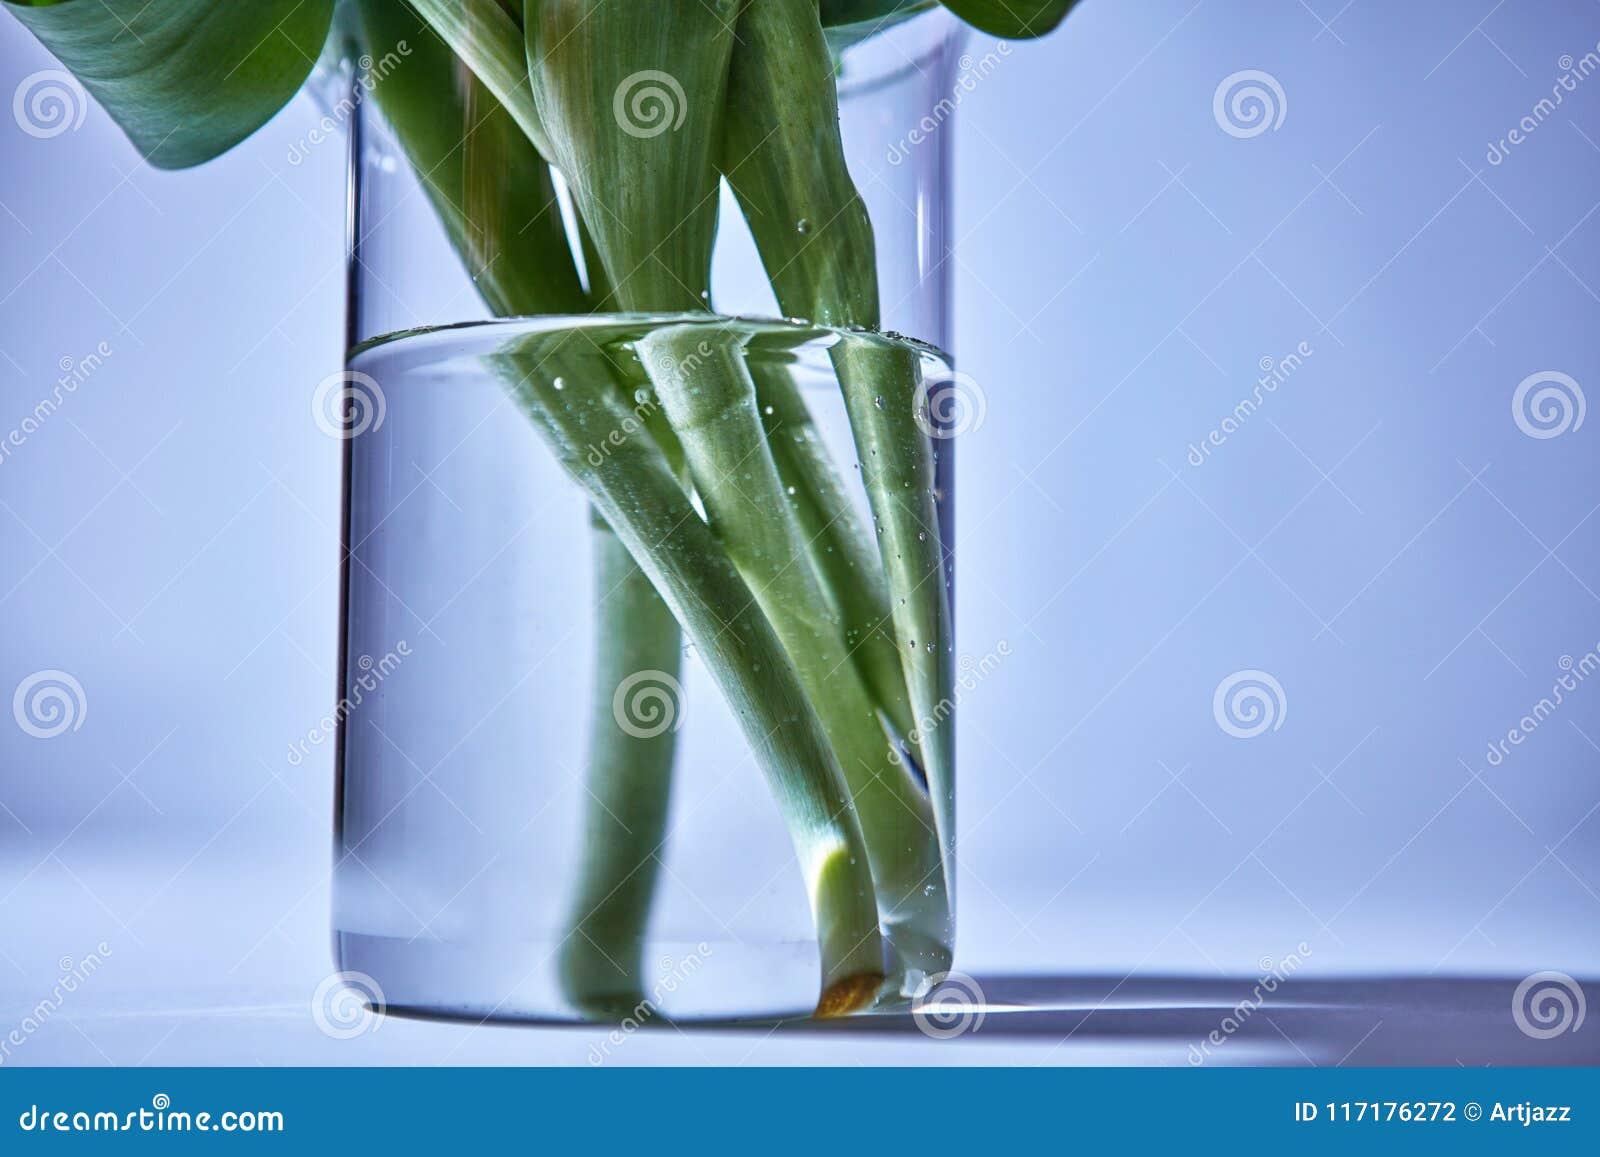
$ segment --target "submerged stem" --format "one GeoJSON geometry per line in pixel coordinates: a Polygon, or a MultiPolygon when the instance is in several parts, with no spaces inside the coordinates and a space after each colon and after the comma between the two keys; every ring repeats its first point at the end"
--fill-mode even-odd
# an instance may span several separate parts
{"type": "Polygon", "coordinates": [[[644,940],[666,831],[674,753],[681,640],[677,622],[617,535],[597,520],[594,528],[596,656],[591,683],[591,725],[583,829],[583,859],[572,903],[569,934],[561,949],[560,980],[570,1000],[585,1010],[608,1016],[623,1015],[644,999],[644,940]],[[618,692],[642,676],[671,698],[646,719],[633,718],[618,692]]]}
{"type": "Polygon", "coordinates": [[[687,631],[727,699],[785,815],[812,902],[822,963],[822,1010],[848,1012],[869,997],[882,976],[882,944],[866,846],[838,760],[788,657],[749,589],[680,486],[655,440],[637,436],[606,443],[611,452],[596,463],[586,450],[599,430],[628,429],[634,415],[606,384],[611,373],[606,351],[584,330],[571,330],[533,337],[501,357],[517,399],[569,475],[581,485],[687,631]]]}
{"type": "Polygon", "coordinates": [[[652,330],[638,345],[685,455],[712,529],[766,613],[828,735],[851,792],[865,837],[880,911],[903,973],[932,974],[948,969],[948,916],[936,829],[927,798],[903,766],[881,724],[876,704],[848,651],[843,626],[822,588],[808,544],[786,499],[760,416],[740,334],[723,324],[680,324],[652,330]]]}
{"type": "MultiPolygon", "coordinates": [[[[729,82],[722,165],[743,209],[783,312],[846,327],[875,327],[880,323],[872,226],[845,164],[832,63],[813,0],[756,0],[743,9],[729,82]]],[[[938,519],[928,516],[934,498],[932,448],[917,422],[920,358],[909,346],[843,342],[830,351],[847,408],[878,530],[878,547],[888,582],[899,657],[916,722],[913,750],[928,778],[944,861],[944,884],[953,904],[954,754],[950,691],[950,619],[938,519]]]]}

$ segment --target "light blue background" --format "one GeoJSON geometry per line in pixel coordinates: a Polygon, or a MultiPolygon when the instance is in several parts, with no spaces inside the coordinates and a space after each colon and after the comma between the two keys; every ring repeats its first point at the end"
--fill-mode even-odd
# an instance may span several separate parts
{"type": "MultiPolygon", "coordinates": [[[[1250,973],[1306,943],[1317,972],[1593,972],[1600,960],[1600,679],[1586,685],[1498,768],[1484,751],[1550,690],[1559,662],[1600,645],[1600,418],[1548,441],[1526,437],[1512,420],[1511,393],[1528,374],[1553,370],[1600,389],[1600,78],[1589,77],[1499,166],[1484,156],[1600,38],[1600,6],[1578,0],[1519,3],[1085,3],[1056,37],[1016,49],[962,101],[955,133],[956,353],[987,401],[984,422],[959,442],[960,649],[977,657],[1005,642],[1013,655],[962,702],[962,962],[971,971],[1250,973]],[[1267,669],[1285,689],[1283,727],[1248,741],[1226,735],[1212,716],[1212,691],[1232,671],[1267,669]],[[1271,72],[1287,97],[1281,126],[1246,140],[1221,131],[1211,105],[1220,80],[1244,68],[1271,72]],[[1282,358],[1304,340],[1314,354],[1201,468],[1185,456],[1252,389],[1262,357],[1282,358]]],[[[311,388],[339,364],[342,318],[343,147],[327,142],[290,164],[317,114],[304,96],[245,147],[193,173],[152,172],[96,108],[77,131],[37,140],[1,119],[0,427],[10,430],[50,391],[59,363],[108,342],[113,355],[0,469],[0,690],[48,667],[74,673],[89,702],[82,728],[48,741],[0,727],[1,993],[30,1006],[63,958],[114,945],[113,989],[151,1006],[269,1002],[300,1008],[330,967],[325,951],[331,772],[327,755],[289,769],[284,749],[325,713],[334,693],[339,449],[313,422],[311,388]]],[[[171,1033],[52,1031],[36,1056],[179,1061],[205,1047],[203,1027],[171,1033]]],[[[9,19],[0,34],[3,93],[52,61],[9,19]]],[[[581,1060],[579,1038],[564,1038],[550,1058],[581,1060]]]]}

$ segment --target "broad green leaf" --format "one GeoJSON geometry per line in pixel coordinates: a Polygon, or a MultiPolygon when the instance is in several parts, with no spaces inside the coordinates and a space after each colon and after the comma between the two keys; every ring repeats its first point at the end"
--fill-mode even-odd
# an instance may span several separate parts
{"type": "MultiPolygon", "coordinates": [[[[942,0],[943,6],[959,18],[980,31],[996,36],[1015,39],[1035,38],[1046,34],[1058,25],[1078,0],[942,0]]],[[[836,48],[868,37],[902,20],[938,6],[931,0],[820,0],[819,7],[822,24],[828,30],[829,40],[836,48]]]]}
{"type": "MultiPolygon", "coordinates": [[[[516,5],[507,0],[407,0],[472,71],[477,75],[517,122],[541,155],[551,159],[550,145],[532,103],[528,85],[527,61],[521,24],[508,11],[516,5]]],[[[400,0],[387,0],[397,5],[400,0]]]]}
{"type": "Polygon", "coordinates": [[[1036,38],[1051,32],[1062,20],[1078,0],[943,0],[944,6],[965,22],[982,32],[995,36],[1012,39],[1036,38]]]}
{"type": "Polygon", "coordinates": [[[6,7],[79,79],[154,166],[171,169],[196,165],[221,154],[258,129],[295,95],[319,56],[333,17],[334,0],[65,0],[4,1],[6,7]]]}
{"type": "Polygon", "coordinates": [[[603,264],[618,305],[625,309],[669,310],[706,309],[718,202],[717,151],[737,0],[528,0],[525,17],[528,67],[536,109],[550,139],[551,159],[561,169],[603,264]]]}

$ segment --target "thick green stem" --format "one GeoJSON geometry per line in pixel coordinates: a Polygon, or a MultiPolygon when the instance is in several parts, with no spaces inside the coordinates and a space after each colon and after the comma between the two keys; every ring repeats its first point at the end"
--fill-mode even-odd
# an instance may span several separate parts
{"type": "Polygon", "coordinates": [[[607,352],[583,329],[530,338],[502,360],[518,400],[570,476],[579,483],[683,625],[722,690],[785,815],[813,905],[822,964],[822,1012],[848,1012],[870,998],[882,976],[882,945],[866,846],[840,765],[792,664],[750,590],[686,496],[655,439],[637,436],[607,442],[608,455],[588,453],[598,431],[630,429],[638,419],[608,385],[611,371],[607,352]]]}
{"type": "Polygon", "coordinates": [[[597,522],[594,537],[597,639],[591,702],[591,725],[583,830],[583,859],[572,904],[571,932],[561,948],[561,982],[569,998],[589,1013],[621,1016],[645,999],[645,936],[666,830],[676,730],[682,705],[678,700],[681,639],[677,621],[611,528],[597,522]],[[627,694],[631,686],[641,695],[659,695],[638,712],[627,694]]]}
{"type": "Polygon", "coordinates": [[[889,597],[877,549],[787,364],[758,336],[751,339],[747,367],[754,381],[768,446],[820,578],[842,622],[851,656],[896,735],[905,739],[915,728],[899,656],[894,642],[889,597]]]}
{"type": "MultiPolygon", "coordinates": [[[[872,226],[844,162],[832,63],[813,0],[756,0],[743,8],[728,89],[721,163],[751,228],[783,312],[844,327],[877,327],[879,317],[872,226]]],[[[949,608],[942,546],[934,504],[932,447],[917,422],[920,380],[918,355],[908,347],[846,339],[830,351],[846,402],[878,531],[879,552],[886,572],[902,668],[916,719],[916,755],[927,777],[945,860],[945,884],[953,899],[954,777],[949,608]]]]}
{"type": "Polygon", "coordinates": [[[713,530],[765,611],[823,724],[848,782],[866,839],[880,911],[904,974],[930,975],[948,969],[949,918],[934,819],[926,796],[898,759],[880,721],[875,701],[849,656],[844,629],[814,570],[812,555],[788,501],[768,444],[739,332],[720,324],[687,324],[655,329],[638,344],[682,448],[713,530]]]}

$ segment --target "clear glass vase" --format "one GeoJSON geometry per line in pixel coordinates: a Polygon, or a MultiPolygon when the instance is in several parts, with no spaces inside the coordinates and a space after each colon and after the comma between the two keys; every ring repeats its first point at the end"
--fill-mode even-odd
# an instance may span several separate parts
{"type": "Polygon", "coordinates": [[[954,24],[940,15],[918,18],[843,55],[840,118],[852,172],[874,222],[885,326],[921,341],[746,318],[777,313],[754,247],[732,203],[721,214],[712,289],[717,315],[494,318],[382,111],[383,72],[405,60],[363,52],[351,82],[350,362],[323,390],[329,426],[346,438],[345,579],[333,923],[339,967],[394,1009],[503,1019],[752,1018],[891,1005],[948,966],[953,934],[951,767],[925,767],[930,734],[952,734],[949,700],[913,697],[892,710],[867,701],[907,652],[949,660],[949,622],[913,638],[891,610],[867,623],[855,601],[882,585],[879,541],[889,473],[862,432],[885,406],[912,418],[927,484],[913,487],[936,558],[926,590],[951,584],[951,458],[937,389],[953,372],[936,345],[946,337],[946,139],[914,131],[948,92],[954,24]],[[702,444],[690,413],[708,381],[754,385],[750,453],[730,458],[723,425],[702,444]],[[877,953],[885,979],[872,994],[851,993],[838,961],[877,953]],[[677,495],[627,489],[661,468],[694,478],[677,495]],[[818,733],[854,805],[829,805],[818,733]],[[876,886],[880,925],[861,927],[860,890],[876,886]],[[836,651],[817,629],[808,601],[844,633],[836,651]],[[850,375],[889,386],[847,404],[850,375]],[[754,545],[742,556],[731,526],[743,517],[754,545]],[[774,565],[783,542],[806,546],[774,565]]]}

